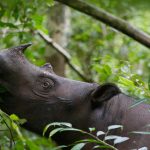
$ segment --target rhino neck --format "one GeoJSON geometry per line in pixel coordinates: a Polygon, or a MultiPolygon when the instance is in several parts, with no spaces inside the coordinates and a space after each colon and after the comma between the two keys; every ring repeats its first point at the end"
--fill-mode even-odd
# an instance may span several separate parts
{"type": "Polygon", "coordinates": [[[115,96],[108,101],[105,102],[100,106],[93,110],[92,114],[90,118],[90,126],[94,127],[98,130],[105,131],[107,131],[108,127],[108,126],[113,125],[118,125],[116,124],[123,125],[125,117],[126,112],[128,107],[131,102],[131,100],[125,101],[122,100],[122,97],[126,96],[122,94],[119,94],[115,96]]]}
{"type": "MultiPolygon", "coordinates": [[[[131,108],[130,106],[132,106],[135,102],[133,99],[128,106],[125,113],[124,122],[125,130],[128,132],[137,131],[141,130],[142,131],[146,131],[147,129],[147,127],[146,126],[150,124],[150,105],[142,103],[138,105],[131,108]]],[[[125,100],[124,98],[124,101],[128,98],[127,96],[125,100]]]]}
{"type": "Polygon", "coordinates": [[[130,107],[135,103],[135,99],[132,98],[124,94],[120,94],[116,96],[115,96],[110,100],[108,102],[104,103],[101,109],[103,110],[100,113],[99,109],[96,116],[99,118],[98,128],[101,129],[101,127],[105,130],[107,130],[107,127],[110,125],[117,125],[115,124],[123,125],[124,129],[124,132],[128,133],[133,131],[141,129],[145,126],[149,124],[150,124],[150,115],[149,108],[150,110],[150,105],[144,104],[140,104],[132,108],[130,107]]]}
{"type": "Polygon", "coordinates": [[[144,131],[142,132],[148,131],[149,133],[150,129],[147,125],[149,125],[150,123],[150,114],[149,109],[150,111],[150,105],[146,104],[143,103],[138,105],[131,108],[135,102],[136,101],[132,98],[128,96],[124,95],[122,95],[120,99],[121,105],[124,106],[123,118],[122,119],[123,131],[119,133],[122,136],[129,137],[129,140],[117,146],[119,147],[116,148],[124,150],[129,149],[136,149],[144,146],[149,148],[150,144],[149,143],[150,135],[136,134],[131,133],[134,131],[144,131]]]}

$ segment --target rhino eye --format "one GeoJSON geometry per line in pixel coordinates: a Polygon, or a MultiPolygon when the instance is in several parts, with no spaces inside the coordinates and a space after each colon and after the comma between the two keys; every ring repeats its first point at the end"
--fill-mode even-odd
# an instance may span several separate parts
{"type": "Polygon", "coordinates": [[[46,89],[50,87],[51,86],[49,82],[47,81],[42,84],[43,89],[46,89]]]}
{"type": "Polygon", "coordinates": [[[49,93],[54,86],[55,84],[54,80],[53,80],[49,78],[41,77],[37,79],[34,84],[32,90],[35,95],[42,97],[44,97],[44,98],[48,96],[49,93]]]}
{"type": "Polygon", "coordinates": [[[54,86],[54,82],[52,80],[48,79],[47,79],[43,81],[41,85],[44,90],[46,90],[53,87],[54,86]]]}

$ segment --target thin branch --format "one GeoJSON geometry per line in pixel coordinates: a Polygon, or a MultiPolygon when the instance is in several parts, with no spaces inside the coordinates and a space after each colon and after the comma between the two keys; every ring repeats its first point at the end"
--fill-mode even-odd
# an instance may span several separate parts
{"type": "Polygon", "coordinates": [[[37,32],[40,36],[41,38],[42,36],[42,40],[43,38],[45,42],[51,46],[59,53],[64,57],[67,61],[71,59],[71,57],[69,53],[62,47],[57,43],[53,41],[53,39],[49,37],[49,36],[42,32],[43,31],[38,30],[37,32]]]}
{"type": "Polygon", "coordinates": [[[81,130],[82,133],[88,135],[90,137],[91,137],[97,141],[98,141],[102,144],[106,146],[107,146],[113,150],[119,150],[113,146],[109,144],[104,141],[101,140],[96,136],[88,132],[84,131],[81,130]]]}
{"type": "Polygon", "coordinates": [[[93,79],[89,79],[84,76],[77,68],[76,66],[71,63],[71,57],[69,53],[62,47],[57,43],[52,40],[54,39],[52,39],[47,35],[43,33],[44,32],[38,30],[37,32],[40,37],[49,45],[52,47],[59,53],[64,57],[67,63],[73,71],[75,71],[77,75],[83,79],[84,81],[91,82],[92,80],[93,79]]]}
{"type": "Polygon", "coordinates": [[[106,24],[127,35],[140,43],[145,46],[149,48],[150,48],[150,36],[142,31],[136,28],[130,24],[126,21],[122,19],[112,15],[109,13],[99,8],[97,8],[87,3],[80,0],[73,0],[75,1],[69,0],[54,0],[60,2],[79,11],[88,15],[106,24]]]}

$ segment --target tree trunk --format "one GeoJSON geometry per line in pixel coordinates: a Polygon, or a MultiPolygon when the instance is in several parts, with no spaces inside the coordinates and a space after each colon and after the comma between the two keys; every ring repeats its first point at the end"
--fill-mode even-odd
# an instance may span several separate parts
{"type": "MultiPolygon", "coordinates": [[[[70,12],[69,8],[68,8],[62,4],[58,4],[58,3],[52,7],[50,7],[50,9],[48,13],[48,28],[50,36],[52,37],[54,41],[61,45],[62,47],[66,47],[68,43],[68,38],[70,27],[70,12]]],[[[65,69],[66,63],[64,57],[55,51],[52,47],[48,46],[47,45],[45,56],[47,62],[50,62],[53,67],[55,73],[61,76],[65,76],[65,69]]]]}

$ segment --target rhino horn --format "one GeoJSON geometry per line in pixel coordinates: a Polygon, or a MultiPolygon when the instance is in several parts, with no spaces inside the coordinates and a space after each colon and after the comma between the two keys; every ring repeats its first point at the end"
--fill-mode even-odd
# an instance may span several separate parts
{"type": "Polygon", "coordinates": [[[16,53],[20,53],[18,54],[25,53],[23,52],[27,49],[26,48],[32,45],[32,43],[26,43],[28,44],[24,44],[10,49],[12,51],[16,53]]]}

